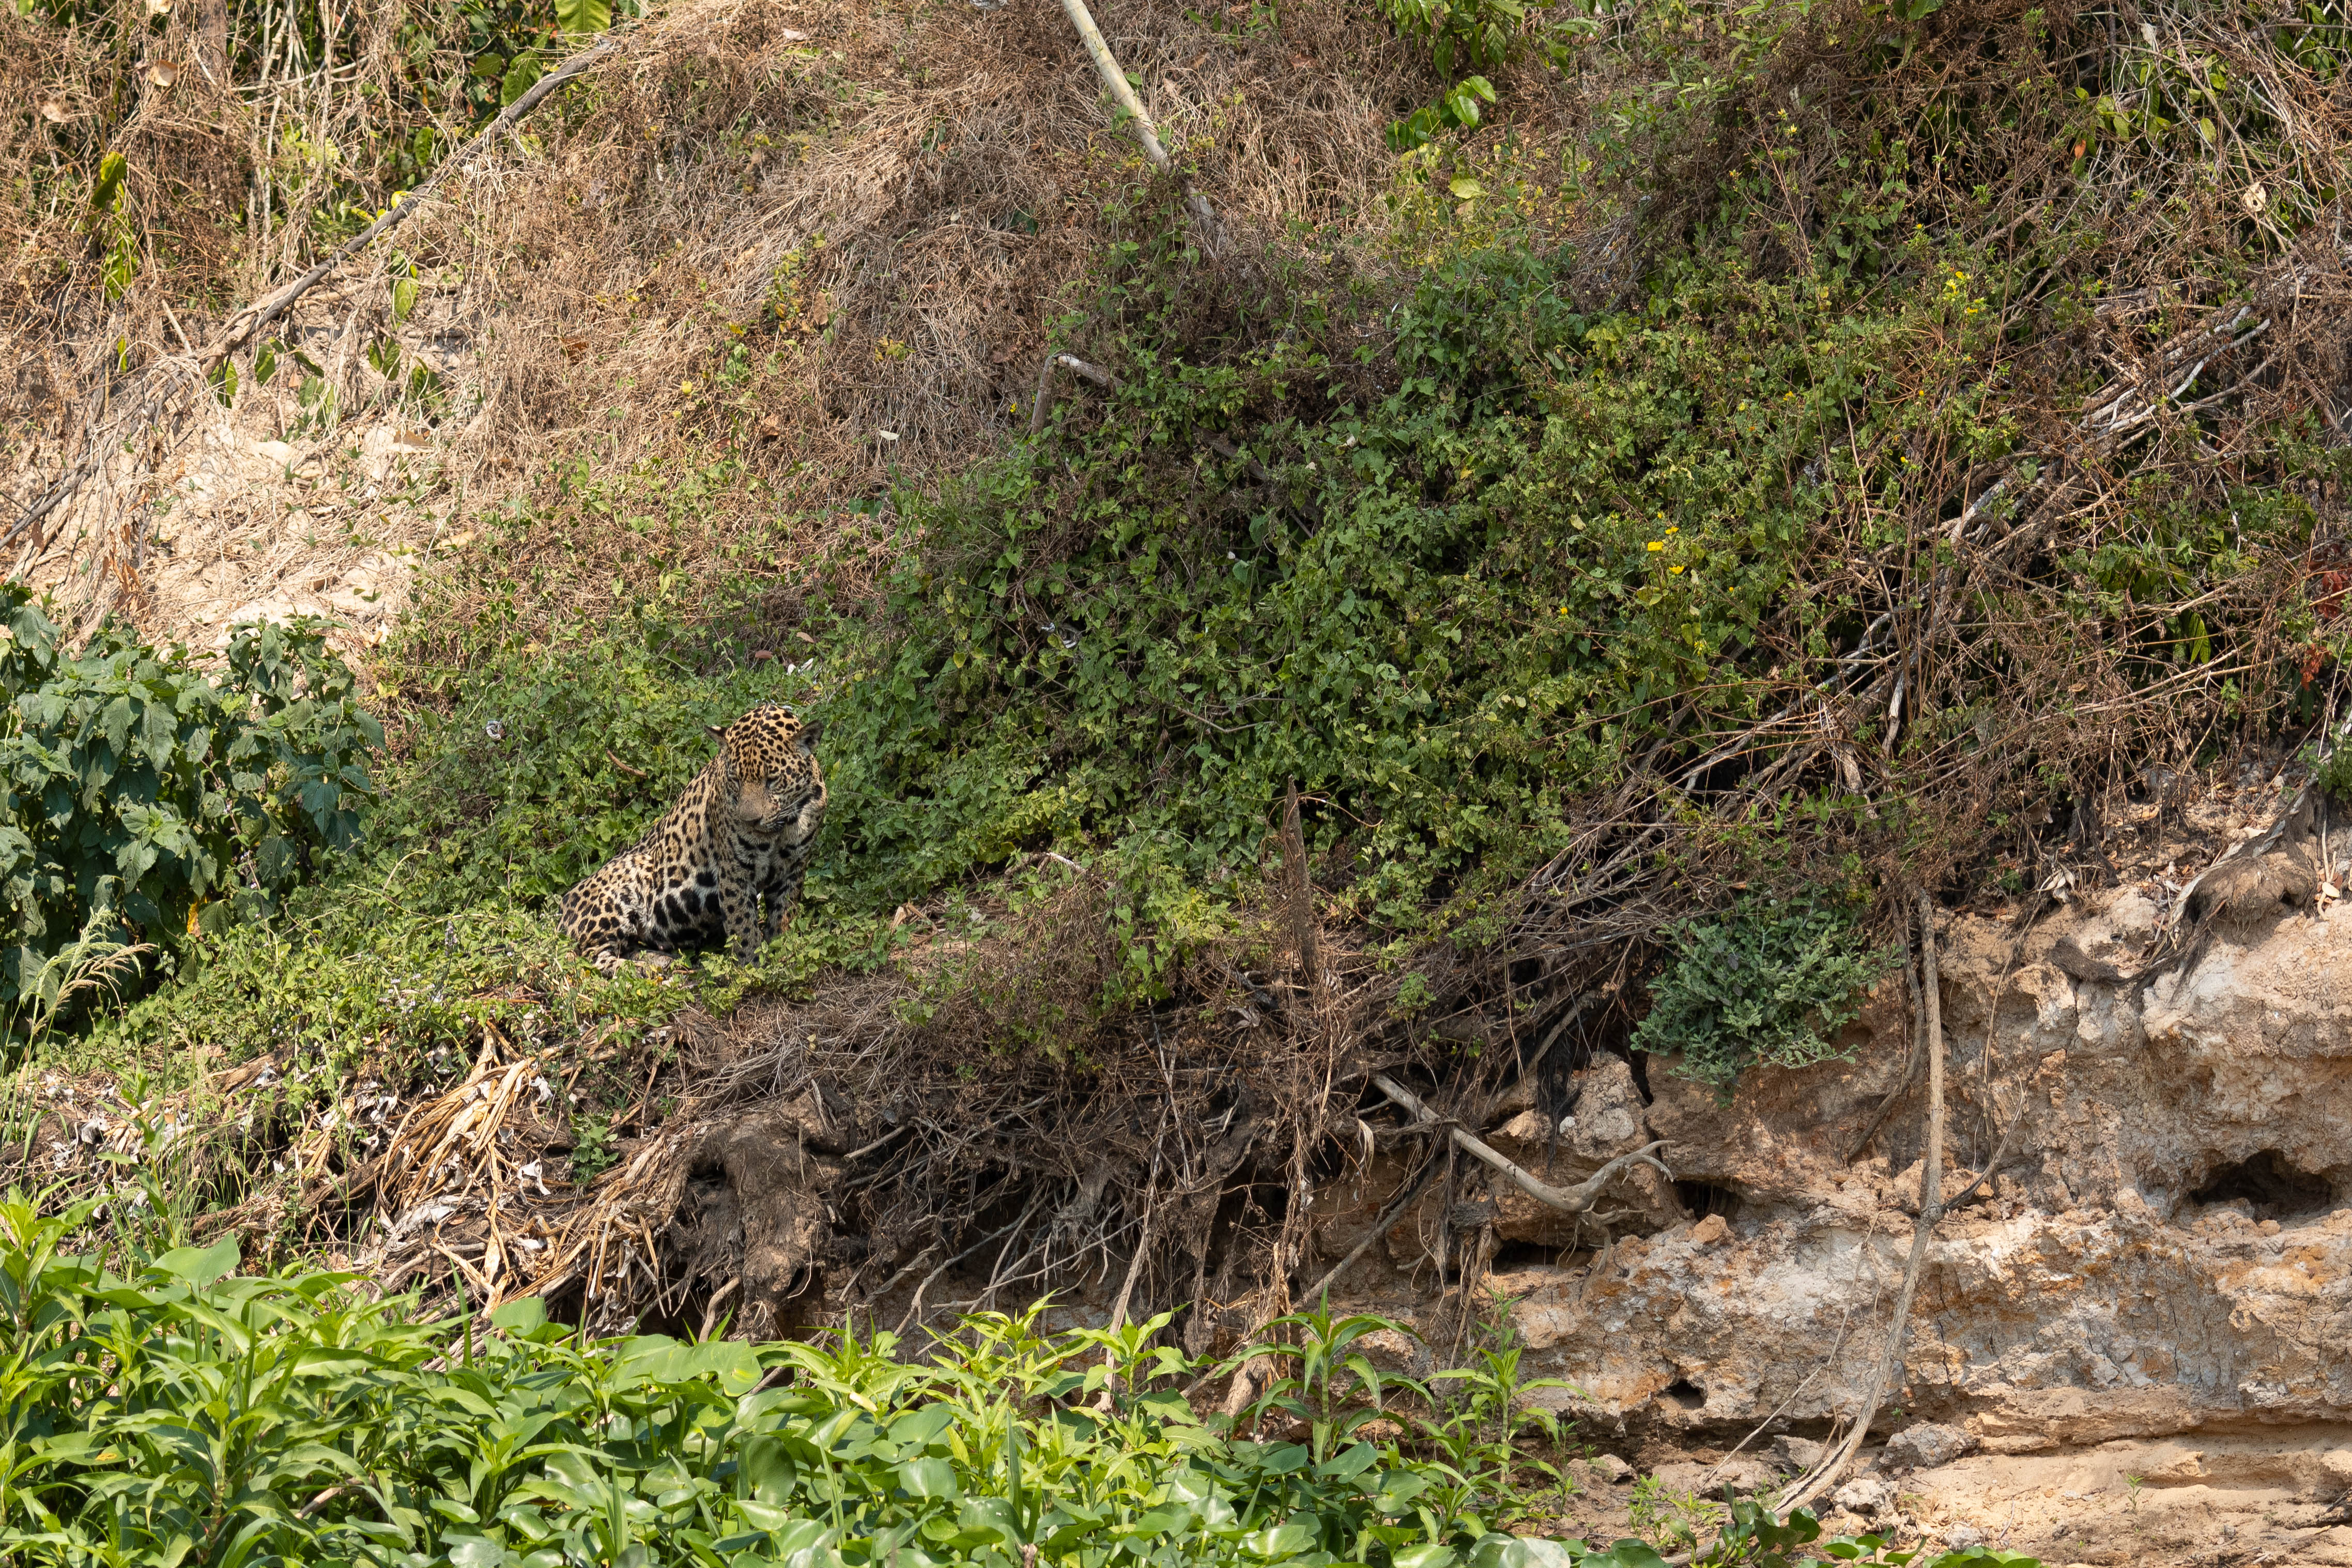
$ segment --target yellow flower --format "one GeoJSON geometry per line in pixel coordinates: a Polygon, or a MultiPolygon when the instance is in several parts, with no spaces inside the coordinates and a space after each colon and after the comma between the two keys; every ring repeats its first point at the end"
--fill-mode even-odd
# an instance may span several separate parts
{"type": "Polygon", "coordinates": [[[1663,541],[1652,541],[1647,543],[1647,550],[1653,552],[1661,552],[1664,547],[1663,541]]]}
{"type": "Polygon", "coordinates": [[[1675,526],[1670,526],[1666,531],[1667,534],[1671,535],[1679,532],[1678,525],[1675,526]]]}
{"type": "Polygon", "coordinates": [[[691,395],[695,390],[695,384],[690,380],[687,380],[680,383],[679,391],[682,395],[691,395]]]}
{"type": "Polygon", "coordinates": [[[1685,571],[1685,567],[1681,565],[1675,565],[1669,568],[1670,574],[1680,574],[1685,571]]]}

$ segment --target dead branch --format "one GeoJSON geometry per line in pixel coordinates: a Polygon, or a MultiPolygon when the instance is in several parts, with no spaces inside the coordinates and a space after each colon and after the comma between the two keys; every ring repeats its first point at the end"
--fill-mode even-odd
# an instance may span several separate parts
{"type": "Polygon", "coordinates": [[[1159,138],[1151,120],[1095,23],[1085,0],[1062,0],[1063,7],[1110,95],[1128,118],[1145,155],[1156,169],[1178,180],[1203,251],[1212,258],[1221,255],[1227,246],[1223,226],[1211,205],[1193,187],[1189,177],[1174,164],[1159,138]]]}
{"type": "MultiPolygon", "coordinates": [[[[1496,1170],[1529,1196],[1564,1213],[1581,1215],[1594,1205],[1608,1183],[1633,1164],[1648,1164],[1672,1181],[1672,1172],[1653,1154],[1666,1144],[1663,1139],[1611,1160],[1586,1180],[1566,1189],[1550,1186],[1457,1125],[1448,1129],[1454,1144],[1496,1170]]],[[[1373,1074],[1370,1081],[1393,1101],[1422,1122],[1434,1125],[1441,1121],[1433,1110],[1385,1074],[1373,1074]]]]}

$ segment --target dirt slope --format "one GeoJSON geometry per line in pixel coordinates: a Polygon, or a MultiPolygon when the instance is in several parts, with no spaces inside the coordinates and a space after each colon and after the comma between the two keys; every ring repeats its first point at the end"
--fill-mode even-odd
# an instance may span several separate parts
{"type": "MultiPolygon", "coordinates": [[[[345,647],[368,647],[395,620],[418,571],[446,572],[463,593],[518,563],[464,559],[485,510],[556,503],[556,469],[592,488],[649,471],[727,471],[706,511],[666,553],[569,533],[599,559],[570,574],[575,603],[677,568],[718,571],[785,533],[787,563],[828,536],[831,510],[965,463],[1024,424],[1053,322],[1089,258],[1114,238],[1146,172],[1058,5],[1048,0],[886,8],[729,0],[665,9],[572,94],[466,162],[427,212],[309,294],[284,322],[268,384],[249,352],[229,407],[208,396],[142,449],[118,455],[45,543],[16,553],[13,571],[94,610],[121,603],[156,638],[215,647],[233,618],[307,612],[346,620],[345,647]]],[[[1192,161],[1219,208],[1250,232],[1371,221],[1392,169],[1382,130],[1415,88],[1405,51],[1341,5],[1206,12],[1149,1],[1102,10],[1100,22],[1165,135],[1192,161]]],[[[17,317],[1,344],[10,493],[28,500],[69,456],[106,369],[98,350],[129,339],[167,357],[215,324],[134,292],[117,312],[60,335],[54,316],[17,317]]]]}

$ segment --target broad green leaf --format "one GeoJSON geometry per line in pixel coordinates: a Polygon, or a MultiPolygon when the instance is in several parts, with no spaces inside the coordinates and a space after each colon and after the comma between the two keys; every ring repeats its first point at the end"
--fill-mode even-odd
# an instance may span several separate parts
{"type": "Polygon", "coordinates": [[[525,1297],[502,1304],[489,1315],[493,1326],[520,1336],[527,1336],[548,1321],[544,1301],[537,1297],[525,1297]]]}
{"type": "Polygon", "coordinates": [[[899,1483],[910,1495],[918,1498],[954,1500],[962,1493],[953,1466],[945,1458],[926,1458],[907,1461],[897,1468],[899,1483]]]}
{"type": "Polygon", "coordinates": [[[501,79],[500,99],[502,105],[510,105],[522,97],[543,75],[535,51],[526,48],[515,56],[509,64],[501,79]]]}
{"type": "Polygon", "coordinates": [[[1457,1554],[1452,1548],[1441,1542],[1432,1542],[1395,1552],[1391,1558],[1394,1568],[1450,1568],[1457,1560],[1457,1554]]]}
{"type": "Polygon", "coordinates": [[[1606,1553],[1586,1559],[1580,1568],[1667,1568],[1664,1559],[1644,1542],[1628,1538],[1614,1542],[1606,1553]]]}
{"type": "Polygon", "coordinates": [[[124,181],[128,166],[126,158],[121,153],[108,153],[100,161],[98,174],[92,185],[90,204],[93,208],[104,209],[113,206],[124,181]]]}
{"type": "Polygon", "coordinates": [[[555,0],[555,14],[560,30],[568,35],[595,34],[606,31],[611,24],[611,0],[555,0]]]}
{"type": "Polygon", "coordinates": [[[206,1248],[186,1247],[175,1248],[156,1258],[149,1266],[152,1270],[177,1278],[200,1289],[235,1270],[239,1265],[242,1251],[234,1234],[206,1248]]]}
{"type": "Polygon", "coordinates": [[[1001,1497],[975,1497],[965,1499],[957,1517],[958,1525],[963,1530],[977,1531],[1003,1544],[1018,1544],[1022,1531],[1012,1502],[1001,1497]]]}
{"type": "Polygon", "coordinates": [[[1268,1560],[1293,1556],[1306,1550],[1316,1540],[1316,1531],[1306,1523],[1292,1522],[1255,1531],[1242,1539],[1242,1549],[1250,1555],[1268,1560]]]}
{"type": "Polygon", "coordinates": [[[740,1477],[754,1497],[769,1503],[780,1503],[793,1496],[799,1475],[793,1459],[778,1436],[763,1434],[744,1438],[739,1461],[740,1477]]]}
{"type": "Polygon", "coordinates": [[[292,876],[297,865],[295,845],[281,834],[271,834],[263,840],[257,852],[256,860],[257,874],[265,887],[274,887],[284,883],[292,876]]]}

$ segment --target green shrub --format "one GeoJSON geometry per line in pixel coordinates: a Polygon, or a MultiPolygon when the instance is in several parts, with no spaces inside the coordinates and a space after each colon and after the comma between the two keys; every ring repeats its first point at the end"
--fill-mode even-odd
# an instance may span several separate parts
{"type": "Polygon", "coordinates": [[[238,1061],[271,1050],[313,1058],[300,1081],[325,1089],[354,1061],[398,1077],[425,1062],[471,1059],[486,1024],[523,1043],[576,1037],[610,1021],[625,1038],[658,1023],[686,1001],[723,1009],[749,984],[794,985],[827,964],[871,966],[887,952],[889,928],[855,910],[837,916],[827,882],[813,879],[803,911],[754,973],[721,962],[662,983],[599,976],[556,928],[561,893],[643,834],[716,751],[706,725],[729,722],[761,699],[805,700],[812,675],[757,661],[709,623],[688,626],[671,610],[652,606],[593,626],[494,640],[461,662],[440,662],[416,644],[394,644],[381,668],[412,693],[403,749],[380,770],[382,795],[360,833],[318,878],[279,900],[270,921],[205,932],[188,946],[175,984],[132,1007],[109,1043],[141,1059],[208,1046],[238,1061]]]}
{"type": "Polygon", "coordinates": [[[0,877],[12,924],[0,952],[0,1010],[24,998],[51,1005],[61,975],[50,960],[67,945],[130,926],[147,942],[168,945],[196,928],[216,931],[271,908],[325,851],[352,844],[370,784],[368,754],[383,742],[382,725],[358,704],[352,672],[327,648],[318,622],[234,627],[223,668],[209,676],[180,648],[161,653],[110,623],[77,655],[26,588],[0,587],[0,877]]]}
{"type": "MultiPolygon", "coordinates": [[[[490,1321],[412,1320],[413,1298],[380,1299],[348,1274],[237,1277],[237,1243],[169,1250],[123,1277],[60,1249],[89,1208],[50,1218],[16,1193],[0,1204],[0,1558],[20,1564],[380,1565],[383,1568],[677,1568],[787,1562],[807,1568],[1297,1563],[1436,1568],[1638,1568],[1659,1561],[1647,1547],[1517,1539],[1492,1527],[1516,1515],[1513,1450],[1446,1437],[1490,1413],[1438,1399],[1431,1417],[1405,1405],[1436,1458],[1355,1436],[1384,1391],[1349,1343],[1384,1321],[1303,1316],[1276,1324],[1294,1342],[1267,1347],[1289,1370],[1260,1405],[1308,1422],[1308,1442],[1239,1440],[1202,1425],[1175,1389],[1202,1367],[1150,1341],[1167,1321],[1048,1337],[1036,1330],[1041,1311],[971,1319],[925,1363],[906,1363],[893,1336],[762,1345],[643,1337],[593,1343],[549,1321],[535,1299],[502,1306],[490,1321]]],[[[1820,1531],[1809,1514],[1781,1523],[1748,1502],[1732,1505],[1716,1562],[1794,1568],[1820,1531]]],[[[1821,1543],[1845,1561],[1884,1562],[1875,1543],[1821,1543]]]]}
{"type": "Polygon", "coordinates": [[[1858,1012],[1861,995],[1900,958],[1900,949],[1870,946],[1850,905],[1808,899],[1783,900],[1750,898],[1717,917],[1684,922],[1671,933],[1672,959],[1649,988],[1654,1006],[1631,1037],[1634,1047],[1657,1055],[1681,1053],[1680,1074],[1727,1090],[1743,1070],[1759,1063],[1796,1068],[1841,1056],[1834,1037],[1858,1012]]]}
{"type": "Polygon", "coordinates": [[[1233,341],[1201,341],[1193,279],[1135,254],[1114,277],[1105,310],[1123,319],[1099,353],[1127,377],[1103,419],[1071,422],[930,501],[906,496],[909,549],[889,585],[893,615],[824,706],[842,858],[888,872],[901,899],[1032,847],[1143,844],[1202,883],[1256,861],[1286,784],[1297,781],[1319,853],[1342,838],[1362,872],[1350,900],[1388,925],[1412,925],[1434,892],[1507,886],[1574,839],[1570,803],[1608,788],[1675,729],[1734,732],[1758,716],[1762,677],[1781,656],[1756,646],[1759,625],[1780,612],[1815,626],[1839,611],[1783,601],[1824,517],[1825,490],[1802,475],[1859,385],[1894,371],[1916,338],[1916,296],[1863,303],[1803,278],[1768,282],[1732,267],[1669,267],[1640,309],[1587,315],[1566,302],[1576,260],[1506,232],[1492,246],[1439,257],[1402,300],[1357,294],[1347,277],[1293,276],[1282,300],[1290,321],[1228,323],[1233,341]],[[1349,345],[1378,330],[1391,363],[1367,374],[1349,345]],[[1206,445],[1230,428],[1247,437],[1241,460],[1219,458],[1206,445]]]}

